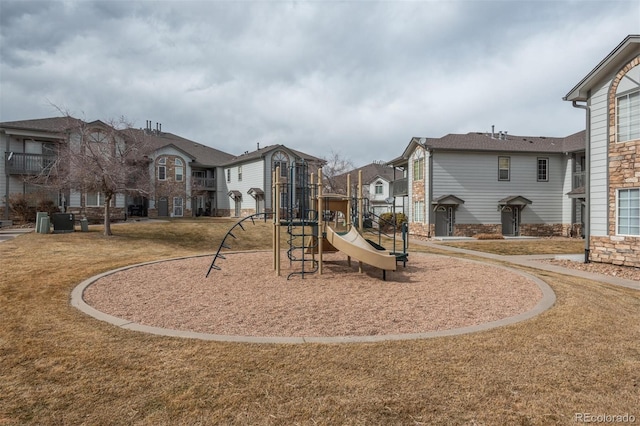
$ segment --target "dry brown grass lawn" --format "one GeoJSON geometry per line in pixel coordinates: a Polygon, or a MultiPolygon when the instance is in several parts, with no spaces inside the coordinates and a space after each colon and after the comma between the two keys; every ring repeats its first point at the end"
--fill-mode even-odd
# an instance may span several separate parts
{"type": "Polygon", "coordinates": [[[502,255],[568,254],[575,254],[584,253],[585,240],[573,238],[546,238],[542,239],[528,239],[480,240],[450,241],[438,242],[439,244],[466,249],[487,252],[502,255]]]}
{"type": "MultiPolygon", "coordinates": [[[[91,318],[69,306],[69,293],[81,280],[108,269],[148,260],[213,252],[231,222],[197,221],[175,221],[170,223],[114,225],[115,237],[104,237],[97,232],[49,235],[30,234],[0,244],[2,267],[0,278],[0,424],[136,424],[140,425],[209,424],[503,424],[537,425],[573,423],[575,413],[630,414],[640,419],[640,292],[551,273],[531,271],[548,282],[556,292],[557,302],[553,309],[529,321],[481,333],[419,341],[333,345],[269,345],[225,343],[161,337],[124,330],[91,318]]],[[[236,249],[256,248],[270,241],[270,225],[257,225],[238,237],[236,249]]]]}

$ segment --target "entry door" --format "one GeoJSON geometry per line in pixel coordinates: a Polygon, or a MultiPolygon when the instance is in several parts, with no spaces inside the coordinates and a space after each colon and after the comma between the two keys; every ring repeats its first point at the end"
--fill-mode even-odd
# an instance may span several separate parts
{"type": "Polygon", "coordinates": [[[435,223],[435,236],[453,236],[453,213],[454,209],[451,207],[440,206],[436,208],[435,223]]]}
{"type": "Polygon", "coordinates": [[[519,236],[520,211],[519,207],[505,206],[502,211],[501,215],[502,225],[502,235],[519,236]]]}
{"type": "Polygon", "coordinates": [[[183,198],[181,197],[174,197],[173,200],[173,213],[174,217],[182,217],[184,212],[183,198]]]}
{"type": "Polygon", "coordinates": [[[167,217],[169,216],[168,205],[168,199],[167,197],[163,197],[158,200],[158,216],[161,217],[167,217]]]}

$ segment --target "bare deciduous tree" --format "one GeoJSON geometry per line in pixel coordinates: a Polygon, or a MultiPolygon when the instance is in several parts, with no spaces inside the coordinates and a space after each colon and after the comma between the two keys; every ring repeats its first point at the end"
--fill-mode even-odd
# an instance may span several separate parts
{"type": "Polygon", "coordinates": [[[88,123],[82,120],[74,119],[68,121],[74,125],[64,130],[67,134],[66,143],[60,144],[54,161],[50,162],[36,178],[35,183],[60,190],[80,191],[85,194],[98,194],[104,208],[104,235],[112,235],[111,226],[111,206],[117,194],[141,195],[148,196],[150,192],[150,177],[148,156],[152,148],[145,133],[133,130],[131,124],[122,117],[108,122],[96,121],[88,123]]]}
{"type": "Polygon", "coordinates": [[[326,163],[322,168],[325,187],[326,192],[346,194],[347,190],[346,174],[356,169],[351,160],[347,159],[340,154],[332,150],[329,156],[323,159],[326,163]]]}

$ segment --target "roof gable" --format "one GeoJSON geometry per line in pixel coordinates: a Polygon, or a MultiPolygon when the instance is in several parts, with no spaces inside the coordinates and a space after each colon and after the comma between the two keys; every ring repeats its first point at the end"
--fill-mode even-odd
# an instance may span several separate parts
{"type": "Polygon", "coordinates": [[[585,101],[588,99],[590,90],[597,82],[614,73],[627,62],[629,58],[640,54],[640,35],[629,35],[615,48],[590,72],[573,88],[563,98],[563,100],[570,101],[585,101]]]}
{"type": "Polygon", "coordinates": [[[464,200],[452,194],[448,194],[437,198],[431,202],[433,203],[431,204],[438,205],[459,205],[464,204],[464,200]]]}
{"type": "Polygon", "coordinates": [[[229,166],[249,162],[253,162],[257,160],[261,160],[270,153],[280,150],[285,152],[296,159],[314,163],[323,164],[325,161],[321,159],[305,153],[292,149],[280,144],[273,145],[269,145],[250,152],[248,151],[238,156],[233,157],[226,162],[223,166],[229,166]]]}

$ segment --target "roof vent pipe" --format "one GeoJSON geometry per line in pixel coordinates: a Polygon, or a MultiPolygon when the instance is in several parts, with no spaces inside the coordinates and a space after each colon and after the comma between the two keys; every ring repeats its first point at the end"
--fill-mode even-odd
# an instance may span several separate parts
{"type": "Polygon", "coordinates": [[[491,128],[491,138],[494,139],[495,137],[495,125],[492,125],[491,128]]]}

